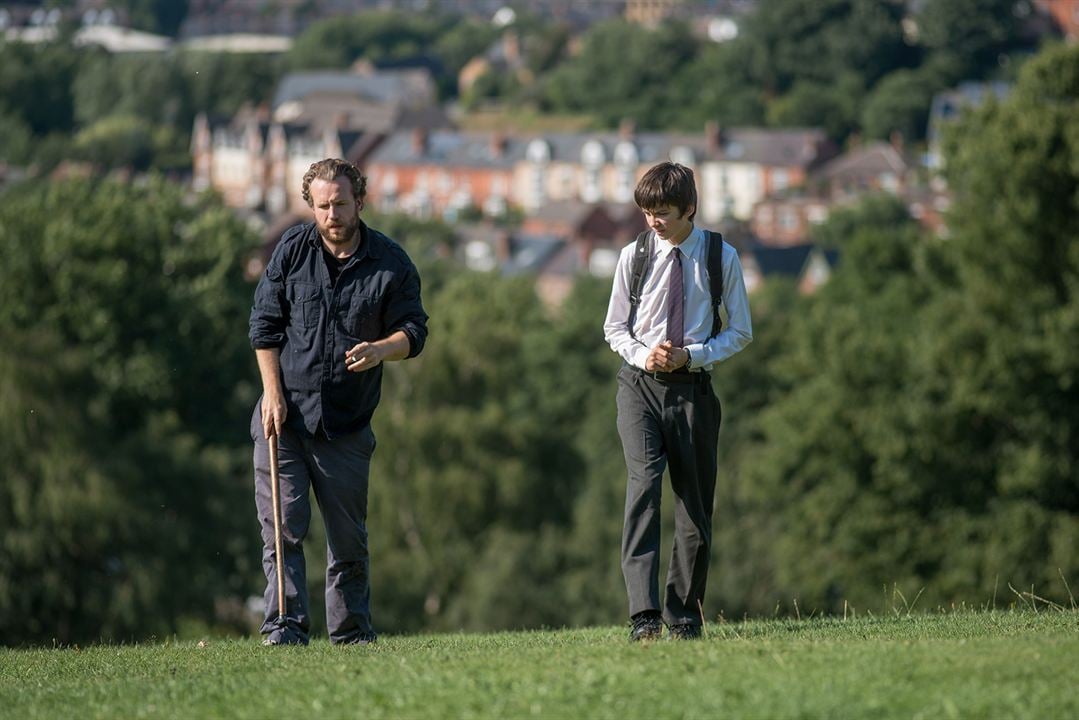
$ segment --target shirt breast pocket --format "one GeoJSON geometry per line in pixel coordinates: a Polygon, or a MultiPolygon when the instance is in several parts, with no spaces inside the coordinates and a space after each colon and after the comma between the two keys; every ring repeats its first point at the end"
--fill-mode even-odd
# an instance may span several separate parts
{"type": "Polygon", "coordinates": [[[363,294],[357,293],[352,297],[346,322],[347,329],[350,334],[362,341],[369,341],[381,339],[382,335],[381,298],[374,294],[363,294]]]}
{"type": "Polygon", "coordinates": [[[308,283],[294,282],[288,284],[286,293],[290,307],[290,325],[306,328],[316,327],[319,323],[321,312],[321,301],[317,286],[308,283]]]}

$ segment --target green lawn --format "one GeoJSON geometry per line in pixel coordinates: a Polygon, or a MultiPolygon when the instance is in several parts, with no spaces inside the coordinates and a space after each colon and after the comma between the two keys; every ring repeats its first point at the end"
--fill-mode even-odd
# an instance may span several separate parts
{"type": "Polygon", "coordinates": [[[336,648],[321,640],[306,648],[262,648],[256,640],[208,640],[203,648],[194,642],[73,649],[0,650],[0,716],[13,718],[272,717],[443,718],[447,717],[672,718],[892,718],[1075,718],[1079,710],[1079,612],[965,612],[880,618],[757,621],[708,626],[705,641],[630,645],[622,628],[469,635],[385,637],[371,647],[336,648]]]}

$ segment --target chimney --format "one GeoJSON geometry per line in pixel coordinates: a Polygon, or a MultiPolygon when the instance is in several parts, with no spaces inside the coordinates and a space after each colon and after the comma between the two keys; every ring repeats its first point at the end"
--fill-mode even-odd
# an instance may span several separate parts
{"type": "Polygon", "coordinates": [[[495,254],[498,264],[503,265],[512,258],[512,239],[509,231],[502,231],[496,236],[494,244],[495,250],[495,254]]]}
{"type": "Polygon", "coordinates": [[[490,134],[489,147],[490,154],[493,159],[500,159],[504,156],[507,145],[507,137],[502,133],[497,131],[490,134]]]}
{"type": "Polygon", "coordinates": [[[904,153],[904,140],[902,132],[895,130],[890,135],[890,143],[895,151],[901,155],[904,153]]]}
{"type": "Polygon", "coordinates": [[[520,39],[518,34],[513,31],[507,31],[502,38],[502,47],[504,58],[511,69],[521,64],[520,39]]]}
{"type": "Polygon", "coordinates": [[[708,121],[705,125],[705,131],[706,151],[708,157],[716,157],[720,152],[722,147],[721,138],[721,129],[719,123],[715,121],[708,121]]]}
{"type": "Polygon", "coordinates": [[[414,153],[419,156],[426,154],[428,141],[428,134],[425,128],[413,128],[411,139],[412,141],[412,149],[414,153]]]}
{"type": "Polygon", "coordinates": [[[636,127],[635,121],[631,118],[625,118],[620,122],[619,129],[619,136],[621,140],[627,141],[632,139],[635,133],[636,127]]]}

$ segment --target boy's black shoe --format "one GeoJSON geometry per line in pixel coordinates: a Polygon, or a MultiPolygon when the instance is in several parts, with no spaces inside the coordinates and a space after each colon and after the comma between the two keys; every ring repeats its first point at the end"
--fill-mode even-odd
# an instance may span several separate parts
{"type": "Polygon", "coordinates": [[[632,627],[629,640],[635,642],[660,639],[662,635],[663,625],[660,614],[655,611],[644,611],[633,616],[632,621],[632,627]]]}
{"type": "Polygon", "coordinates": [[[700,626],[688,623],[672,625],[669,630],[669,637],[673,640],[689,640],[700,639],[702,635],[702,631],[700,626]]]}

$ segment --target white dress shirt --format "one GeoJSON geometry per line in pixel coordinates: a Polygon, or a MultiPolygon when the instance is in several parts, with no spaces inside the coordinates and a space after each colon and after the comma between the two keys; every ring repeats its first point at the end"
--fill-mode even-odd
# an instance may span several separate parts
{"type": "MultiPolygon", "coordinates": [[[[708,241],[703,231],[695,226],[685,240],[677,246],[683,252],[684,322],[685,349],[690,353],[689,370],[707,370],[743,349],[752,339],[752,328],[747,294],[740,262],[736,250],[724,241],[723,246],[723,303],[729,320],[723,330],[709,340],[714,322],[707,268],[708,241]]],[[[615,273],[612,292],[604,327],[605,340],[630,365],[644,369],[651,349],[667,339],[668,278],[673,266],[673,250],[676,246],[653,234],[653,253],[650,269],[645,277],[632,334],[628,327],[630,286],[635,242],[622,248],[615,273]]]]}

